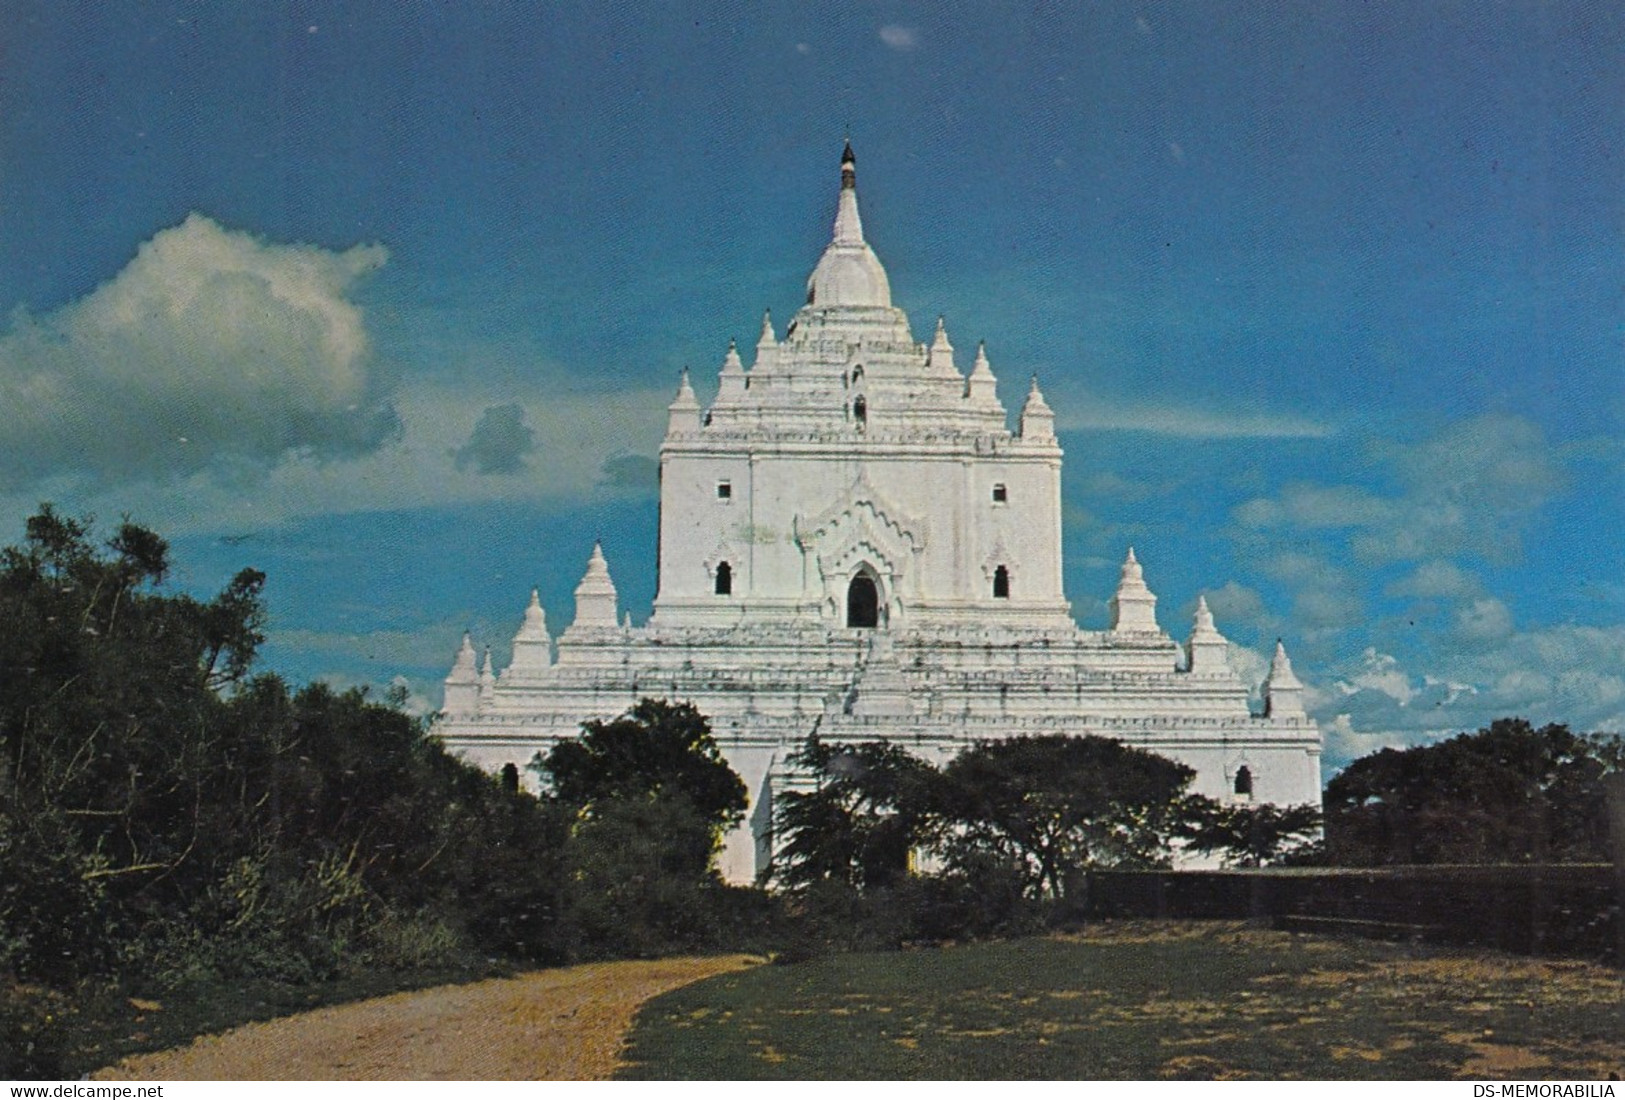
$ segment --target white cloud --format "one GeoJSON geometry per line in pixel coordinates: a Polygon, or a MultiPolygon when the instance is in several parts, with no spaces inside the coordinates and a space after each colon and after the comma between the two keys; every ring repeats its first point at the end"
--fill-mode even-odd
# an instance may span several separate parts
{"type": "MultiPolygon", "coordinates": [[[[1625,674],[1618,655],[1625,652],[1625,626],[1601,627],[1563,625],[1518,632],[1493,633],[1476,647],[1429,653],[1427,672],[1409,670],[1394,656],[1370,648],[1341,667],[1326,668],[1321,685],[1309,684],[1309,705],[1326,734],[1326,762],[1335,768],[1375,748],[1425,743],[1446,735],[1483,728],[1499,717],[1522,717],[1536,723],[1561,722],[1578,731],[1625,731],[1625,674]]],[[[1500,613],[1486,610],[1485,615],[1496,620],[1500,613]]]]}
{"type": "Polygon", "coordinates": [[[1288,438],[1326,438],[1334,433],[1329,426],[1297,416],[1193,409],[1173,406],[1129,405],[1093,398],[1069,401],[1068,406],[1078,411],[1060,417],[1060,427],[1065,430],[1126,431],[1193,439],[1288,438]]]}
{"type": "MultiPolygon", "coordinates": [[[[1400,493],[1383,496],[1356,485],[1291,485],[1277,496],[1250,500],[1235,509],[1233,516],[1242,527],[1255,531],[1274,529],[1350,529],[1350,547],[1359,559],[1370,562],[1441,559],[1467,553],[1498,563],[1518,559],[1522,536],[1546,501],[1564,486],[1565,473],[1536,425],[1520,417],[1488,414],[1452,424],[1431,438],[1417,443],[1384,443],[1375,450],[1404,486],[1400,493]]],[[[1444,582],[1444,574],[1436,567],[1433,575],[1414,578],[1414,585],[1444,582]]]]}
{"type": "Polygon", "coordinates": [[[274,244],[224,227],[195,213],[180,225],[157,233],[118,275],[83,298],[39,318],[21,314],[0,344],[0,449],[0,469],[14,490],[52,476],[114,483],[183,477],[227,463],[239,479],[297,454],[327,461],[372,452],[395,433],[398,423],[373,358],[362,311],[348,296],[356,282],[385,263],[387,250],[370,244],[339,253],[314,246],[274,244]]]}
{"type": "Polygon", "coordinates": [[[1250,624],[1259,622],[1265,618],[1266,610],[1262,597],[1257,591],[1232,580],[1217,589],[1204,594],[1210,610],[1215,617],[1216,625],[1223,631],[1226,622],[1234,622],[1250,624]]]}
{"type": "Polygon", "coordinates": [[[1481,583],[1475,575],[1462,569],[1450,561],[1434,560],[1421,563],[1411,575],[1388,586],[1388,594],[1398,596],[1410,596],[1425,599],[1455,599],[1473,596],[1481,590],[1481,583]]]}
{"type": "Polygon", "coordinates": [[[1317,587],[1301,591],[1294,601],[1293,616],[1296,622],[1312,630],[1339,629],[1362,618],[1364,611],[1363,603],[1353,593],[1330,587],[1317,587]]]}
{"type": "Polygon", "coordinates": [[[1470,642],[1480,643],[1500,640],[1511,634],[1513,625],[1510,611],[1502,601],[1493,597],[1481,596],[1470,600],[1462,606],[1457,608],[1453,617],[1453,629],[1459,639],[1470,642]]]}
{"type": "Polygon", "coordinates": [[[903,51],[913,50],[919,45],[919,39],[917,31],[913,28],[895,24],[888,24],[879,29],[878,36],[884,44],[894,50],[903,51]]]}
{"type": "Polygon", "coordinates": [[[1378,652],[1374,647],[1368,647],[1362,653],[1354,670],[1344,679],[1334,681],[1331,691],[1337,695],[1348,696],[1363,691],[1374,691],[1388,697],[1402,706],[1409,704],[1418,694],[1409,677],[1400,667],[1396,657],[1378,652]]]}
{"type": "Polygon", "coordinates": [[[1255,701],[1261,697],[1261,686],[1268,672],[1271,660],[1262,653],[1249,647],[1232,642],[1227,649],[1227,663],[1248,688],[1255,701]]]}
{"type": "Polygon", "coordinates": [[[669,387],[599,391],[548,390],[541,383],[526,392],[414,380],[402,385],[392,398],[402,428],[397,437],[367,454],[339,463],[308,453],[293,454],[258,478],[248,491],[204,469],[160,485],[110,486],[91,492],[55,485],[0,496],[0,517],[29,515],[40,499],[54,499],[70,511],[115,516],[125,512],[169,535],[265,529],[310,516],[408,509],[500,501],[571,501],[644,493],[643,487],[606,477],[605,462],[621,455],[653,455],[663,434],[669,387]],[[474,464],[456,467],[455,454],[469,442],[487,408],[514,405],[546,460],[507,476],[482,475],[474,464]]]}

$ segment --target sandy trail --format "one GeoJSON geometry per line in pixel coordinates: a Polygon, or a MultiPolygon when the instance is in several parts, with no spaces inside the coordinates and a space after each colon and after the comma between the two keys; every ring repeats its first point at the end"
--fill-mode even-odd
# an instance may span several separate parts
{"type": "Polygon", "coordinates": [[[611,1077],[638,1007],[651,997],[711,975],[741,969],[760,961],[746,956],[606,963],[535,972],[512,978],[398,994],[249,1025],[169,1051],[131,1057],[92,1075],[99,1080],[601,1080],[611,1077]]]}

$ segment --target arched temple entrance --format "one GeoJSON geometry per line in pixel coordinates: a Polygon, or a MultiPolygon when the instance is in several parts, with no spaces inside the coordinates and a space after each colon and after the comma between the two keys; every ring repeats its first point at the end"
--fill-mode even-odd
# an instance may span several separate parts
{"type": "Polygon", "coordinates": [[[879,609],[879,592],[874,578],[866,572],[859,572],[850,582],[847,597],[847,613],[846,626],[851,627],[872,629],[878,627],[879,609]]]}

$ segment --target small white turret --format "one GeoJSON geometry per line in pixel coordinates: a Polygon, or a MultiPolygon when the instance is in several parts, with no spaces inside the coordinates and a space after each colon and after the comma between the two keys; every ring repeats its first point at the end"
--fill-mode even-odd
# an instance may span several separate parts
{"type": "Polygon", "coordinates": [[[573,628],[588,627],[616,627],[618,597],[599,542],[595,542],[584,576],[575,590],[576,612],[573,628]]]}
{"type": "Polygon", "coordinates": [[[669,415],[668,435],[699,431],[701,408],[690,383],[688,369],[684,368],[681,375],[679,390],[675,399],[668,407],[669,415]]]}
{"type": "Polygon", "coordinates": [[[723,364],[719,373],[719,386],[716,405],[736,404],[744,396],[746,375],[735,342],[730,340],[723,364]]]}
{"type": "Polygon", "coordinates": [[[948,338],[945,327],[945,319],[939,316],[933,342],[928,353],[928,369],[930,373],[943,377],[960,377],[954,362],[954,349],[948,338]]]}
{"type": "Polygon", "coordinates": [[[1039,388],[1037,375],[1033,374],[1030,389],[1020,415],[1019,434],[1022,439],[1037,442],[1052,442],[1055,438],[1055,414],[1047,404],[1039,388]]]}
{"type": "Polygon", "coordinates": [[[1145,584],[1141,567],[1131,546],[1121,570],[1119,585],[1109,604],[1111,615],[1111,631],[1116,632],[1156,632],[1158,628],[1155,617],[1156,598],[1145,584]]]}
{"type": "Polygon", "coordinates": [[[465,632],[452,669],[445,681],[444,696],[442,711],[446,716],[454,718],[474,716],[478,711],[480,687],[476,664],[476,652],[470,634],[465,632]]]}
{"type": "Polygon", "coordinates": [[[761,333],[756,348],[756,356],[750,372],[749,387],[756,387],[767,384],[778,365],[780,345],[776,338],[771,317],[770,311],[764,311],[761,333]]]}
{"type": "Polygon", "coordinates": [[[966,396],[974,406],[997,406],[998,402],[996,391],[997,379],[991,370],[985,349],[985,342],[979,342],[973,369],[966,383],[966,396]]]}
{"type": "Polygon", "coordinates": [[[1293,671],[1282,642],[1278,639],[1270,669],[1263,686],[1266,716],[1278,718],[1305,718],[1306,714],[1303,697],[1304,687],[1293,671]]]}
{"type": "Polygon", "coordinates": [[[533,588],[521,628],[514,637],[512,661],[503,678],[546,669],[552,665],[551,638],[546,625],[545,613],[539,601],[539,591],[533,588]]]}
{"type": "Polygon", "coordinates": [[[1230,673],[1227,656],[1228,650],[1228,641],[1216,628],[1213,617],[1205,600],[1205,596],[1199,595],[1191,633],[1187,646],[1188,670],[1196,674],[1230,673]]]}
{"type": "Polygon", "coordinates": [[[479,693],[482,704],[490,701],[496,685],[496,679],[490,646],[485,646],[483,653],[479,675],[479,693]]]}

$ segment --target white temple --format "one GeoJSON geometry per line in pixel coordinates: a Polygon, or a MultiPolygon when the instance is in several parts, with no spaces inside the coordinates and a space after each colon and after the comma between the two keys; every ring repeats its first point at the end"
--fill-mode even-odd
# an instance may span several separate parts
{"type": "Polygon", "coordinates": [[[646,626],[620,619],[608,563],[595,545],[576,593],[575,621],[554,640],[534,590],[507,667],[497,673],[466,636],[448,679],[438,733],[454,751],[488,769],[525,764],[591,718],[612,718],[643,697],[692,701],[709,719],[726,756],[752,792],[751,818],[724,844],[723,873],[749,881],[769,857],[772,793],[789,781],[784,760],[814,730],[825,740],[889,739],[940,761],[978,740],[1044,733],[1100,734],[1183,761],[1198,771],[1194,789],[1215,798],[1319,804],[1321,734],[1303,709],[1303,690],[1279,644],[1263,692],[1262,714],[1250,711],[1248,688],[1226,661],[1228,645],[1202,599],[1183,646],[1161,629],[1134,550],[1128,549],[1105,632],[1078,629],[1062,587],[1060,461],[1053,414],[1033,377],[1012,433],[986,351],[979,345],[969,375],[962,373],[941,319],[929,345],[916,342],[877,256],[863,238],[850,145],[844,152],[833,238],[809,279],[807,300],[779,340],[767,317],[749,370],[730,343],[710,408],[702,406],[684,371],[662,447],[658,591],[646,626]]]}

